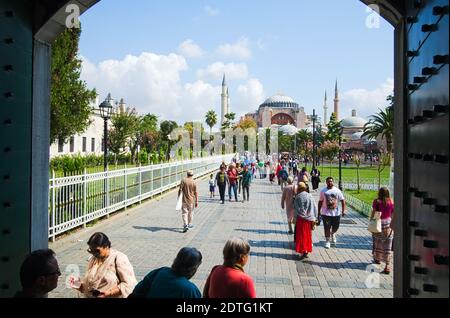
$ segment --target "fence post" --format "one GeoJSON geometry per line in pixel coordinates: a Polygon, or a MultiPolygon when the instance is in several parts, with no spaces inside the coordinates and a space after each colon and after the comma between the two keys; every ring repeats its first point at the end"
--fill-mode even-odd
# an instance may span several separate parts
{"type": "Polygon", "coordinates": [[[106,189],[105,193],[106,199],[105,209],[107,220],[109,217],[109,168],[108,170],[107,168],[105,177],[106,183],[106,189]]]}
{"type": "Polygon", "coordinates": [[[126,203],[127,199],[127,170],[126,165],[125,163],[124,176],[124,208],[126,211],[127,207],[127,201],[126,203]]]}
{"type": "Polygon", "coordinates": [[[139,176],[139,203],[141,203],[142,199],[141,200],[142,194],[142,175],[141,166],[141,162],[139,162],[139,166],[138,170],[139,176]]]}
{"type": "Polygon", "coordinates": [[[153,197],[154,195],[154,167],[152,167],[151,170],[151,188],[150,195],[151,193],[150,197],[153,197]]]}
{"type": "Polygon", "coordinates": [[[83,181],[83,228],[86,228],[86,223],[87,205],[87,171],[85,166],[84,170],[83,181]]]}
{"type": "Polygon", "coordinates": [[[52,212],[52,225],[53,229],[52,234],[52,242],[55,242],[55,228],[56,228],[55,224],[56,216],[55,218],[56,208],[56,201],[55,194],[56,196],[55,181],[55,172],[53,168],[52,171],[52,212]]]}

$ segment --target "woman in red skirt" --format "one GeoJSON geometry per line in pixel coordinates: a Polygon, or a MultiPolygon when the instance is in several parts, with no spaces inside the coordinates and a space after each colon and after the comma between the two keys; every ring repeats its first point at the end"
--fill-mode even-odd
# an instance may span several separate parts
{"type": "Polygon", "coordinates": [[[295,240],[296,252],[301,254],[300,261],[308,257],[308,253],[312,253],[312,231],[318,215],[316,204],[314,199],[310,193],[308,193],[308,186],[303,182],[298,182],[298,194],[295,199],[294,203],[294,207],[296,215],[296,225],[295,240]]]}

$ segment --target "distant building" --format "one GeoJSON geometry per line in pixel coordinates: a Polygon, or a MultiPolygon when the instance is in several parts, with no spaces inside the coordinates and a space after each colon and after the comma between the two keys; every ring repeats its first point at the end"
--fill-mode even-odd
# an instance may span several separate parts
{"type": "MultiPolygon", "coordinates": [[[[98,97],[95,102],[91,103],[91,107],[93,111],[90,117],[91,123],[83,133],[70,137],[66,142],[59,140],[54,143],[50,146],[50,158],[65,155],[88,155],[93,154],[98,155],[102,155],[104,151],[103,146],[103,140],[104,120],[100,115],[100,111],[98,108],[99,102],[98,97]]],[[[116,103],[113,113],[124,112],[126,103],[125,105],[123,98],[120,103],[116,103]]],[[[111,124],[110,119],[108,123],[110,129],[111,124]]]]}
{"type": "Polygon", "coordinates": [[[257,124],[259,128],[268,128],[274,125],[281,126],[288,125],[292,125],[299,129],[305,128],[308,123],[308,119],[303,107],[301,107],[290,97],[281,94],[277,94],[269,98],[262,104],[261,104],[256,112],[246,114],[245,117],[252,118],[257,124]]]}

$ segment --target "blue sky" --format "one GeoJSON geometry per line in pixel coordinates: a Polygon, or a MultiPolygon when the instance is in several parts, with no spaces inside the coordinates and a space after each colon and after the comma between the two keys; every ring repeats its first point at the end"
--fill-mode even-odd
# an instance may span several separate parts
{"type": "Polygon", "coordinates": [[[380,18],[379,27],[369,28],[365,22],[374,15],[359,0],[324,0],[320,1],[290,0],[224,0],[208,1],[186,0],[136,0],[130,1],[102,0],[81,17],[83,29],[79,51],[85,61],[82,75],[90,87],[96,87],[102,99],[109,90],[115,98],[123,98],[141,113],[153,112],[160,116],[180,121],[201,120],[208,109],[220,110],[220,94],[221,74],[226,71],[230,90],[232,111],[240,115],[256,109],[265,98],[280,92],[292,97],[310,114],[314,107],[321,114],[324,92],[328,91],[328,107],[332,107],[335,79],[338,78],[341,97],[341,117],[349,116],[352,108],[357,109],[360,116],[366,117],[385,105],[384,98],[392,89],[393,67],[393,27],[380,18]]]}

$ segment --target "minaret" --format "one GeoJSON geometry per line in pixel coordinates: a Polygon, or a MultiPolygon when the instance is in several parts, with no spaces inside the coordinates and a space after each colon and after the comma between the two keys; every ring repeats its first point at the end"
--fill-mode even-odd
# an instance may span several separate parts
{"type": "Polygon", "coordinates": [[[339,121],[339,101],[338,86],[337,81],[336,79],[335,90],[334,107],[334,111],[337,121],[339,121]]]}
{"type": "Polygon", "coordinates": [[[324,106],[324,126],[328,125],[327,124],[328,117],[327,110],[328,110],[327,103],[327,93],[325,90],[324,106]]]}
{"type": "Polygon", "coordinates": [[[227,105],[226,114],[229,114],[231,112],[230,109],[230,104],[231,106],[230,100],[229,89],[227,86],[227,105]]]}
{"type": "Polygon", "coordinates": [[[228,110],[228,89],[227,87],[225,74],[224,73],[222,85],[221,105],[221,125],[224,123],[225,119],[225,115],[227,114],[228,110]]]}

